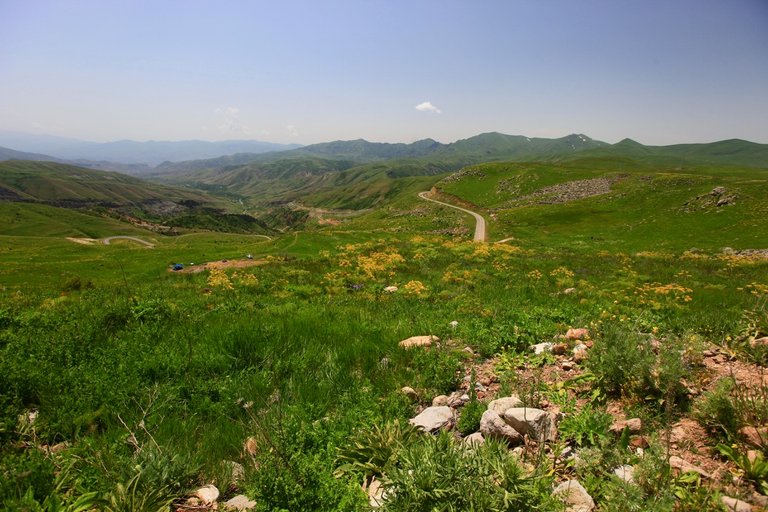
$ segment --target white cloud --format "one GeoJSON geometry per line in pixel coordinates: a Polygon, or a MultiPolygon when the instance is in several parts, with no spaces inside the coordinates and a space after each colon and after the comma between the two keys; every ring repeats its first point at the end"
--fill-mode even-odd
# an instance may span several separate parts
{"type": "Polygon", "coordinates": [[[295,137],[299,136],[299,134],[298,130],[295,126],[291,124],[286,126],[286,129],[290,137],[295,137]]]}
{"type": "Polygon", "coordinates": [[[424,112],[428,112],[436,114],[440,114],[441,110],[428,101],[415,105],[415,109],[424,112]]]}
{"type": "Polygon", "coordinates": [[[240,121],[240,109],[236,107],[230,106],[223,108],[216,108],[214,112],[216,116],[218,125],[217,126],[218,130],[225,133],[230,134],[248,135],[251,130],[240,121]]]}

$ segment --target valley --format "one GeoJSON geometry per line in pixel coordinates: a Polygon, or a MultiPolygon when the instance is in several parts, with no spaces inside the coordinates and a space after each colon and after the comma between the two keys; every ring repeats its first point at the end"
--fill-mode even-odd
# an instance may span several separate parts
{"type": "Polygon", "coordinates": [[[768,507],[765,439],[768,426],[768,265],[767,146],[741,141],[658,147],[626,141],[611,145],[578,134],[559,139],[538,139],[492,133],[450,143],[377,144],[359,140],[334,142],[269,153],[162,164],[140,178],[56,162],[13,160],[0,163],[0,501],[9,510],[214,510],[249,502],[254,510],[576,510],[580,499],[596,510],[737,510],[729,506],[768,507]]]}

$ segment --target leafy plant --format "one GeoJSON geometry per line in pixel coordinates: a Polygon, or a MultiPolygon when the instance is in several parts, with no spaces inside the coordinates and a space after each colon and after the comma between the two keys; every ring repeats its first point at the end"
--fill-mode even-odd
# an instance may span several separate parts
{"type": "Polygon", "coordinates": [[[599,444],[601,440],[606,438],[608,433],[609,428],[613,420],[612,416],[603,410],[594,409],[590,404],[586,404],[583,408],[572,414],[567,414],[559,424],[558,428],[563,439],[571,441],[580,447],[589,446],[595,446],[599,444]]]}
{"type": "Polygon", "coordinates": [[[751,456],[738,450],[737,447],[718,443],[717,448],[720,453],[735,463],[743,473],[745,478],[753,483],[758,491],[764,495],[768,495],[768,463],[763,452],[757,451],[753,451],[751,456]]]}
{"type": "Polygon", "coordinates": [[[735,387],[735,381],[729,377],[719,381],[714,389],[702,395],[694,405],[693,412],[696,419],[703,427],[727,440],[732,440],[737,433],[742,424],[731,394],[735,387]]]}
{"type": "Polygon", "coordinates": [[[366,477],[382,475],[387,464],[396,456],[398,452],[414,442],[420,432],[409,424],[402,425],[398,419],[380,426],[375,424],[370,427],[356,431],[344,445],[338,449],[336,475],[340,476],[346,473],[362,472],[366,477]]]}

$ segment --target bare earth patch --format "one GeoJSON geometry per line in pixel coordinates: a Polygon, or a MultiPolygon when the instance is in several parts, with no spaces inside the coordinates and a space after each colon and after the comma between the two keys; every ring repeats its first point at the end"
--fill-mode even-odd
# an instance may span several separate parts
{"type": "Polygon", "coordinates": [[[68,240],[72,242],[84,245],[91,245],[96,243],[97,239],[87,238],[66,237],[66,240],[68,240]]]}
{"type": "Polygon", "coordinates": [[[168,269],[169,272],[176,273],[197,273],[213,269],[245,268],[250,267],[263,265],[268,262],[265,260],[239,259],[235,260],[224,260],[204,263],[202,264],[186,266],[181,270],[175,271],[171,268],[168,269]]]}

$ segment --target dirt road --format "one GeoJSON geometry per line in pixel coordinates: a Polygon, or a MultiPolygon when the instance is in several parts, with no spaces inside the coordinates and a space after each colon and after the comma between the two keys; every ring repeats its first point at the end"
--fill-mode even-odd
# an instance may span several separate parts
{"type": "Polygon", "coordinates": [[[473,241],[476,242],[485,242],[486,236],[486,221],[480,214],[463,208],[439,201],[429,198],[429,192],[425,191],[418,194],[420,198],[445,206],[456,209],[471,215],[476,219],[476,226],[473,241]]]}
{"type": "Polygon", "coordinates": [[[128,236],[113,236],[111,237],[103,238],[101,242],[105,245],[110,245],[112,240],[128,240],[136,242],[144,245],[148,247],[153,248],[155,245],[139,238],[128,236]]]}

